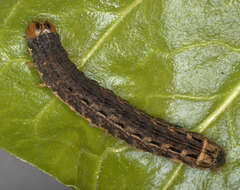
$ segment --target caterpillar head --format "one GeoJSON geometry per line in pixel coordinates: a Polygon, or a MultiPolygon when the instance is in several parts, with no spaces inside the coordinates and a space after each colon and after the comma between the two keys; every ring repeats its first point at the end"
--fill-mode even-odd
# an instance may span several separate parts
{"type": "Polygon", "coordinates": [[[33,21],[35,22],[30,22],[27,27],[26,31],[26,35],[27,39],[31,38],[35,38],[45,33],[56,33],[56,29],[54,25],[51,23],[47,21],[33,21]]]}

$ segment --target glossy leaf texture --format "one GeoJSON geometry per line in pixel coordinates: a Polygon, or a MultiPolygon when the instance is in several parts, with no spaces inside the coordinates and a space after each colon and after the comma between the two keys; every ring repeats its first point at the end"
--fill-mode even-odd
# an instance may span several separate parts
{"type": "Polygon", "coordinates": [[[53,1],[43,0],[1,0],[0,5],[0,147],[20,159],[44,171],[64,184],[80,190],[108,190],[119,189],[123,190],[210,189],[240,189],[240,68],[240,0],[124,0],[87,0],[75,1],[57,0],[53,1]],[[155,116],[204,134],[224,148],[227,155],[226,163],[220,171],[216,172],[193,169],[157,156],[130,148],[126,143],[105,134],[102,130],[89,125],[87,121],[78,116],[52,94],[48,88],[39,88],[40,79],[36,70],[27,64],[32,61],[27,49],[25,38],[25,29],[28,22],[37,19],[46,19],[54,23],[61,38],[64,47],[68,52],[71,59],[88,77],[98,81],[101,85],[111,90],[137,107],[155,116]]]}

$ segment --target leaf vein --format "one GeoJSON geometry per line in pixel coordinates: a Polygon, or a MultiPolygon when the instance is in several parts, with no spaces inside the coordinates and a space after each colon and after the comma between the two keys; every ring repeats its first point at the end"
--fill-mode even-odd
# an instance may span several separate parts
{"type": "Polygon", "coordinates": [[[104,34],[100,37],[96,43],[84,57],[82,58],[81,63],[82,63],[81,66],[82,68],[86,63],[93,55],[102,45],[106,39],[118,26],[126,17],[126,16],[130,14],[132,10],[138,6],[144,0],[136,0],[128,6],[121,12],[120,11],[120,16],[115,20],[111,27],[108,28],[104,34]]]}
{"type": "Polygon", "coordinates": [[[167,182],[163,187],[162,190],[167,190],[173,182],[174,180],[178,175],[183,166],[183,164],[179,164],[175,169],[175,171],[173,171],[172,175],[171,175],[169,180],[167,182]]]}
{"type": "Polygon", "coordinates": [[[99,179],[102,168],[103,162],[107,156],[110,151],[109,152],[110,148],[106,148],[100,157],[100,159],[98,163],[97,169],[96,170],[96,174],[95,172],[96,176],[96,180],[95,189],[97,190],[98,188],[99,179]]]}
{"type": "Polygon", "coordinates": [[[212,45],[217,45],[225,47],[230,50],[236,52],[240,52],[240,48],[235,47],[225,42],[219,41],[220,40],[216,40],[212,41],[207,41],[194,44],[187,45],[180,48],[174,50],[169,53],[172,55],[183,52],[184,51],[192,48],[199,47],[204,47],[212,45]]]}
{"type": "Polygon", "coordinates": [[[152,98],[156,98],[171,99],[178,99],[193,100],[201,101],[201,100],[205,101],[209,100],[213,100],[218,98],[222,95],[218,95],[206,96],[207,97],[203,96],[195,96],[180,94],[159,94],[155,95],[147,96],[147,99],[152,98]]]}
{"type": "Polygon", "coordinates": [[[213,112],[194,129],[199,132],[203,132],[211,123],[217,119],[221,114],[236,98],[240,93],[240,82],[237,83],[237,84],[226,97],[222,103],[223,104],[220,104],[214,112],[213,112]]]}
{"type": "Polygon", "coordinates": [[[37,134],[37,130],[38,124],[40,120],[43,115],[55,101],[57,99],[53,98],[46,104],[45,104],[34,118],[33,121],[33,125],[35,133],[36,136],[37,134]]]}
{"type": "MultiPolygon", "coordinates": [[[[222,114],[224,110],[226,110],[229,105],[233,102],[240,93],[240,82],[237,83],[237,84],[230,92],[225,98],[223,102],[204,120],[193,130],[200,133],[201,133],[209,127],[211,123],[212,123],[222,114]]],[[[163,188],[163,190],[165,190],[173,183],[174,179],[178,176],[180,171],[183,166],[184,165],[180,164],[179,165],[175,170],[173,173],[173,174],[169,180],[163,188]]]]}
{"type": "Polygon", "coordinates": [[[16,10],[16,9],[19,5],[21,1],[22,0],[18,0],[11,9],[9,13],[3,21],[2,27],[6,25],[7,25],[7,23],[10,17],[13,15],[16,10]]]}

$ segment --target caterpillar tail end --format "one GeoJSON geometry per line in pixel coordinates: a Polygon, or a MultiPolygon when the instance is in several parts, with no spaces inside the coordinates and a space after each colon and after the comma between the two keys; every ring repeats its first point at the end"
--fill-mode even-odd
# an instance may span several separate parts
{"type": "Polygon", "coordinates": [[[222,148],[219,152],[219,153],[216,159],[216,164],[215,168],[218,169],[222,167],[225,163],[226,159],[226,157],[225,153],[223,149],[222,148]]]}

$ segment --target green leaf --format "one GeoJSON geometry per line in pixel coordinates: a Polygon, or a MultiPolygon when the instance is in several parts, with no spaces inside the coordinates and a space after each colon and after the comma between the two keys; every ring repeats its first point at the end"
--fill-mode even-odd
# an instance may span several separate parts
{"type": "Polygon", "coordinates": [[[240,96],[240,26],[240,0],[127,0],[87,0],[75,1],[57,0],[53,1],[45,0],[1,0],[0,6],[0,147],[15,156],[33,165],[51,175],[64,184],[83,190],[140,189],[144,190],[189,189],[240,189],[240,96]],[[47,19],[55,24],[60,35],[64,46],[73,62],[89,77],[96,80],[103,86],[112,90],[135,106],[153,115],[183,126],[194,131],[201,132],[226,149],[227,161],[220,172],[205,171],[189,168],[157,156],[130,148],[123,142],[110,136],[106,136],[100,129],[94,128],[73,112],[47,89],[38,87],[40,80],[37,71],[25,64],[32,61],[27,49],[24,32],[28,22],[37,19],[47,19]]]}

